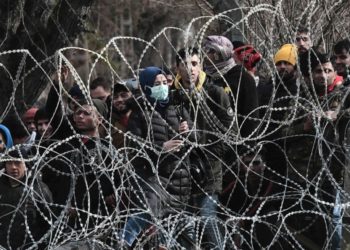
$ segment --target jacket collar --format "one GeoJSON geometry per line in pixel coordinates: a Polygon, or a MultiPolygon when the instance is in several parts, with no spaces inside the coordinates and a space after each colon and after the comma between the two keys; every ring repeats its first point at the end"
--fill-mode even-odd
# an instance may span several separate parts
{"type": "MultiPolygon", "coordinates": [[[[202,89],[206,79],[206,75],[204,71],[200,71],[198,83],[196,84],[195,89],[196,91],[200,91],[202,89]]],[[[181,89],[181,77],[178,73],[175,78],[175,82],[174,83],[175,89],[181,89]]]]}

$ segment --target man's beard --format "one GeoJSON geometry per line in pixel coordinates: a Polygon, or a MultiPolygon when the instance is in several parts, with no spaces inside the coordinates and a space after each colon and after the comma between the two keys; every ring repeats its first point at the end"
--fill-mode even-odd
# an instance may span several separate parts
{"type": "Polygon", "coordinates": [[[295,77],[295,73],[294,71],[290,73],[285,70],[282,70],[278,72],[278,74],[281,80],[284,81],[288,81],[294,78],[295,77]]]}
{"type": "Polygon", "coordinates": [[[91,126],[81,127],[83,128],[75,126],[76,133],[77,132],[81,134],[84,134],[86,132],[90,132],[95,131],[96,127],[97,126],[91,126]]]}
{"type": "Polygon", "coordinates": [[[303,47],[300,47],[298,50],[298,51],[300,55],[303,54],[309,50],[303,47]]]}
{"type": "Polygon", "coordinates": [[[336,64],[336,70],[338,75],[343,76],[343,78],[347,78],[347,77],[350,72],[349,73],[349,68],[344,64],[336,64]]]}
{"type": "Polygon", "coordinates": [[[113,106],[112,108],[112,112],[118,115],[125,115],[129,110],[125,105],[122,109],[118,109],[113,106]]]}
{"type": "Polygon", "coordinates": [[[323,83],[323,84],[318,83],[314,83],[314,87],[316,92],[318,95],[322,95],[326,93],[327,91],[327,84],[323,83]]]}

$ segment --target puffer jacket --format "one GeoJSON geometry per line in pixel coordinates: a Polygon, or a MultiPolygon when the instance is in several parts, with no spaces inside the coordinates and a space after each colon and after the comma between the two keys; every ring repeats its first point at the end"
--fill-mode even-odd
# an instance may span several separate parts
{"type": "Polygon", "coordinates": [[[135,149],[132,159],[132,163],[135,169],[136,174],[144,181],[143,192],[155,192],[162,197],[159,199],[171,209],[182,209],[189,199],[191,190],[191,181],[187,148],[185,147],[178,152],[164,152],[162,149],[164,143],[173,139],[182,139],[186,142],[188,140],[194,140],[192,131],[185,135],[179,135],[178,132],[181,119],[187,121],[191,131],[192,123],[186,110],[169,104],[161,113],[153,112],[146,108],[144,103],[141,103],[141,108],[132,111],[127,130],[131,133],[134,140],[130,140],[131,142],[130,146],[135,149]]]}

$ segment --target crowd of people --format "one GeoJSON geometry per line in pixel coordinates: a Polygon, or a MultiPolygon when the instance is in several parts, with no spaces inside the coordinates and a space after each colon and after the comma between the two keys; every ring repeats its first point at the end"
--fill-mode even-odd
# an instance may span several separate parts
{"type": "Polygon", "coordinates": [[[95,239],[102,245],[117,249],[292,249],[296,246],[311,248],[338,249],[347,242],[347,211],[348,193],[350,180],[347,168],[350,144],[349,129],[350,39],[338,41],[329,55],[321,52],[313,46],[310,31],[305,28],[299,28],[294,43],[282,45],[274,55],[269,79],[262,78],[259,70],[262,61],[268,66],[270,58],[264,58],[254,46],[215,35],[206,37],[200,47],[186,47],[177,51],[174,71],[151,65],[139,71],[136,86],[122,82],[113,83],[105,77],[97,77],[87,86],[78,83],[65,92],[62,84],[71,72],[65,64],[54,76],[44,107],[30,107],[19,120],[16,114],[9,114],[0,124],[1,173],[0,178],[0,246],[6,249],[40,249],[53,248],[74,240],[95,239]]]}

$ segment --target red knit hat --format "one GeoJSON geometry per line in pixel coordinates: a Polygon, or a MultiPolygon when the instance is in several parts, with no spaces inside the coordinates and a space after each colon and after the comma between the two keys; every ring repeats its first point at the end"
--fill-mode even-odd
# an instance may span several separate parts
{"type": "Polygon", "coordinates": [[[238,59],[242,62],[245,68],[250,71],[251,70],[255,67],[255,66],[261,59],[261,54],[255,50],[253,46],[251,45],[245,45],[234,49],[235,54],[236,54],[238,59]]]}
{"type": "Polygon", "coordinates": [[[31,107],[33,108],[28,109],[23,116],[23,120],[25,121],[30,120],[34,120],[34,117],[36,113],[38,110],[38,108],[37,108],[31,107]]]}

